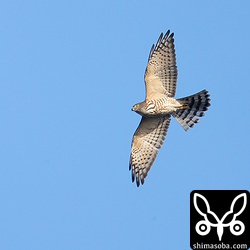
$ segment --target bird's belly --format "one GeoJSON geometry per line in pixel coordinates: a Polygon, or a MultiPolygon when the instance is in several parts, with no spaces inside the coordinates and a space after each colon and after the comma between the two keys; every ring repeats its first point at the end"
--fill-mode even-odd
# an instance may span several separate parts
{"type": "Polygon", "coordinates": [[[174,112],[181,107],[181,104],[179,102],[172,98],[165,98],[163,99],[157,100],[154,102],[154,106],[155,108],[154,113],[157,115],[164,115],[169,114],[173,112],[174,112]]]}

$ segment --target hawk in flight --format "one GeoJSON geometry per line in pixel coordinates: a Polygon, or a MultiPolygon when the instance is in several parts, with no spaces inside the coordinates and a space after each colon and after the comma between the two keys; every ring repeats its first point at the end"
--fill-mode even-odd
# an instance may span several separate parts
{"type": "Polygon", "coordinates": [[[144,181],[165,139],[172,115],[186,131],[200,121],[197,117],[202,117],[210,105],[209,93],[205,90],[193,95],[184,98],[176,99],[174,98],[176,90],[177,76],[176,56],[174,42],[174,33],[171,34],[169,29],[166,34],[161,34],[156,44],[152,46],[149,56],[148,63],[144,76],[146,88],[146,98],[143,102],[136,104],[132,107],[132,111],[134,111],[142,116],[141,121],[133,136],[129,167],[132,172],[132,182],[136,181],[137,186],[144,183],[144,181]]]}

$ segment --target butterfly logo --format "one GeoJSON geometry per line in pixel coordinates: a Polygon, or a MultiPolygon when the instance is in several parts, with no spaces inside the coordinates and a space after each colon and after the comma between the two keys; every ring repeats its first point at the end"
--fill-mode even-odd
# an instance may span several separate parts
{"type": "Polygon", "coordinates": [[[233,200],[230,207],[230,210],[225,213],[220,220],[214,212],[210,210],[210,206],[206,198],[202,195],[198,193],[194,193],[193,200],[194,206],[196,210],[204,219],[200,221],[196,224],[195,229],[198,234],[203,236],[207,235],[210,231],[212,226],[213,227],[217,228],[217,234],[220,242],[224,232],[224,227],[229,227],[231,233],[236,236],[243,234],[245,230],[245,226],[243,222],[237,219],[237,215],[238,216],[243,212],[246,207],[247,201],[247,197],[246,193],[238,194],[233,200]],[[243,199],[243,204],[239,211],[237,211],[235,204],[241,200],[239,199],[243,199]],[[203,201],[203,206],[199,207],[197,202],[199,198],[202,203],[203,201]],[[201,211],[205,209],[204,206],[206,211],[201,211]],[[231,222],[226,222],[226,220],[231,222]]]}

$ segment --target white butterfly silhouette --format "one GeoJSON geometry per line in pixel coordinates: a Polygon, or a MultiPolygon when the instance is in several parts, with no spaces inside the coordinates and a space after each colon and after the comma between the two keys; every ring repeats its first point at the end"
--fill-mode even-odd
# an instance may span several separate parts
{"type": "Polygon", "coordinates": [[[230,209],[229,211],[225,213],[221,219],[219,219],[217,215],[213,212],[210,210],[210,206],[207,200],[203,195],[196,193],[194,193],[193,201],[194,205],[195,208],[198,213],[204,217],[204,220],[199,221],[196,225],[195,229],[198,234],[203,236],[208,234],[211,230],[211,226],[213,227],[217,227],[217,234],[220,242],[224,231],[224,227],[230,227],[230,231],[232,234],[237,236],[242,234],[245,230],[245,226],[242,221],[236,220],[236,217],[241,214],[244,210],[246,206],[247,202],[247,198],[246,193],[239,194],[239,195],[235,197],[231,204],[230,209]],[[236,213],[233,212],[233,211],[236,201],[243,197],[243,205],[241,209],[236,213]],[[198,198],[202,199],[205,203],[206,207],[206,213],[203,213],[199,208],[197,204],[197,198],[198,198]],[[233,214],[233,219],[228,223],[223,223],[229,214],[233,214]],[[217,223],[213,223],[209,221],[207,214],[208,214],[212,215],[215,219],[217,223]]]}

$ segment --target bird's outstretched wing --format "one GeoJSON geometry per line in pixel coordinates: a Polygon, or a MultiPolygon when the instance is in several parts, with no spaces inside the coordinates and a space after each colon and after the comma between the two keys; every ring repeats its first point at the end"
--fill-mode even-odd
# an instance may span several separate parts
{"type": "Polygon", "coordinates": [[[133,137],[129,168],[132,172],[132,181],[136,181],[137,186],[144,183],[144,180],[158,153],[158,151],[161,147],[165,139],[170,122],[171,117],[168,114],[167,116],[153,117],[142,117],[141,121],[133,137]]]}
{"type": "Polygon", "coordinates": [[[162,94],[166,95],[170,97],[175,97],[177,79],[178,71],[177,73],[176,58],[174,42],[174,33],[170,34],[170,30],[168,30],[166,34],[161,33],[161,34],[155,46],[153,45],[150,52],[147,66],[144,78],[145,78],[146,90],[146,98],[151,99],[156,98],[162,94]]]}

